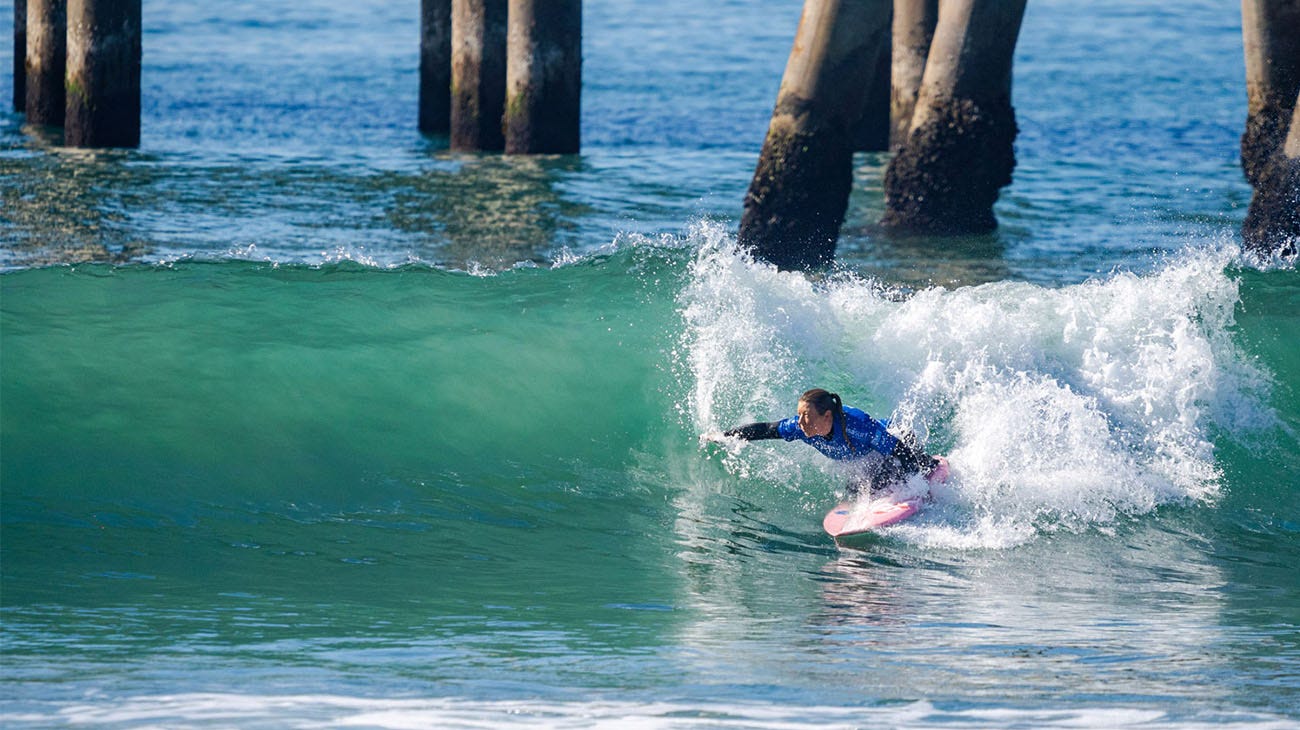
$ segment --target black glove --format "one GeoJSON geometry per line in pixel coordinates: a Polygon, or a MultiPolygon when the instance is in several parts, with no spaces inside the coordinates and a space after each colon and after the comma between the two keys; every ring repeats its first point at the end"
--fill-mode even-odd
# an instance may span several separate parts
{"type": "Polygon", "coordinates": [[[724,436],[738,438],[748,441],[780,438],[777,428],[779,422],[757,422],[740,426],[724,431],[724,436]]]}

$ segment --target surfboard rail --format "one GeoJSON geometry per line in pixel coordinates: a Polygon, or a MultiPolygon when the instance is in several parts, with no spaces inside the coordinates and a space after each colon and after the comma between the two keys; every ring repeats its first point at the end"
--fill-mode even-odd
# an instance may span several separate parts
{"type": "MultiPolygon", "coordinates": [[[[841,502],[828,512],[823,519],[823,529],[836,539],[865,533],[900,522],[910,517],[920,510],[929,496],[928,488],[924,494],[903,496],[888,494],[872,499],[861,499],[841,502]]],[[[927,477],[927,481],[932,485],[944,482],[950,473],[947,458],[938,457],[940,463],[927,477]]]]}

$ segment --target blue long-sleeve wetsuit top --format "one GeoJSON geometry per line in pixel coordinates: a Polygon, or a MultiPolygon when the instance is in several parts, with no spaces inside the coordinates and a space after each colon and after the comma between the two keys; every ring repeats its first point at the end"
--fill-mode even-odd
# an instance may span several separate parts
{"type": "MultiPolygon", "coordinates": [[[[723,435],[749,440],[775,439],[779,438],[789,441],[802,441],[832,459],[842,461],[855,461],[878,453],[885,457],[869,467],[866,483],[876,486],[882,486],[905,479],[908,474],[920,472],[924,473],[934,469],[939,461],[923,452],[910,434],[905,441],[888,432],[888,420],[874,419],[862,410],[844,406],[842,419],[838,417],[833,420],[831,435],[807,437],[799,427],[797,416],[774,422],[758,422],[726,430],[723,435]]],[[[858,482],[851,482],[850,491],[856,491],[861,488],[858,482]]]]}
{"type": "Polygon", "coordinates": [[[783,419],[776,424],[777,434],[786,441],[801,441],[810,445],[828,457],[838,460],[861,458],[871,450],[888,456],[893,455],[901,440],[887,431],[888,421],[884,419],[876,420],[860,409],[844,406],[844,427],[836,418],[829,436],[806,436],[799,427],[797,417],[783,419]],[[844,440],[847,431],[848,442],[844,440]]]}

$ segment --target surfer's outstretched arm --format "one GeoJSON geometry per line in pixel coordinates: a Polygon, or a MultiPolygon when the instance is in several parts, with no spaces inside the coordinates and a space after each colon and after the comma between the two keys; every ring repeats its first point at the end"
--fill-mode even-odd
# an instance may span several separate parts
{"type": "Polygon", "coordinates": [[[783,438],[778,431],[778,422],[757,422],[732,428],[723,432],[724,436],[742,439],[747,441],[783,438]]]}
{"type": "Polygon", "coordinates": [[[747,441],[784,438],[780,435],[778,428],[779,422],[757,422],[727,429],[721,432],[715,431],[703,434],[700,438],[702,444],[707,442],[720,443],[726,443],[732,439],[747,441]]]}

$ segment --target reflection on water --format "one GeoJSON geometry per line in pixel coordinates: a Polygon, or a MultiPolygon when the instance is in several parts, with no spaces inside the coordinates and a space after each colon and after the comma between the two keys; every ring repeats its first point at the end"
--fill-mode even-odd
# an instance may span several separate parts
{"type": "Polygon", "coordinates": [[[363,163],[353,166],[311,157],[271,157],[225,153],[185,157],[170,153],[154,155],[132,150],[80,150],[61,147],[57,129],[23,138],[10,128],[0,159],[1,195],[7,232],[0,265],[7,268],[67,263],[235,257],[318,264],[344,258],[381,266],[419,261],[463,269],[474,266],[497,269],[523,262],[547,262],[566,248],[581,248],[573,233],[589,207],[565,198],[563,182],[584,165],[578,157],[453,156],[441,150],[422,164],[388,171],[363,163]]]}
{"type": "Polygon", "coordinates": [[[453,168],[436,167],[416,176],[387,176],[376,181],[376,186],[387,188],[392,200],[387,219],[395,229],[411,234],[429,249],[426,258],[457,269],[476,264],[490,268],[500,268],[527,261],[544,264],[558,249],[574,243],[572,233],[587,206],[564,199],[561,184],[565,177],[580,172],[583,166],[578,156],[459,156],[447,154],[439,156],[459,163],[453,168]]]}
{"type": "Polygon", "coordinates": [[[1120,681],[1132,697],[1208,699],[1230,695],[1241,679],[1225,646],[1221,571],[1203,555],[1206,545],[1198,537],[1148,524],[1113,535],[1066,535],[1047,537],[1015,550],[920,555],[901,549],[886,538],[859,551],[846,551],[821,569],[822,599],[809,613],[809,626],[820,632],[841,660],[859,666],[863,688],[908,696],[908,687],[938,687],[960,696],[1003,695],[1013,688],[1018,696],[1048,701],[1064,693],[1105,695],[1120,681]],[[1189,675],[1206,679],[1210,685],[1188,682],[1189,675]]]}
{"type": "Polygon", "coordinates": [[[123,191],[141,182],[125,164],[129,154],[115,150],[85,150],[51,147],[62,142],[61,129],[28,126],[21,128],[32,139],[28,145],[15,145],[12,130],[1,131],[10,143],[0,154],[0,178],[7,181],[0,189],[6,243],[0,250],[0,268],[94,261],[123,261],[143,253],[144,245],[126,229],[128,194],[123,191]]]}
{"type": "Polygon", "coordinates": [[[888,272],[889,280],[910,287],[975,285],[1003,280],[1014,276],[1005,259],[1007,246],[1024,237],[1004,221],[1001,229],[989,234],[966,236],[931,236],[884,230],[877,224],[884,213],[884,174],[890,158],[889,153],[860,153],[855,160],[853,191],[837,249],[837,259],[840,265],[868,276],[879,276],[882,271],[888,272]]]}
{"type": "Polygon", "coordinates": [[[783,496],[752,502],[725,494],[729,486],[720,483],[678,494],[675,532],[684,566],[676,607],[687,612],[675,644],[694,648],[685,660],[690,672],[722,678],[730,685],[761,684],[853,695],[863,702],[928,697],[932,699],[1016,696],[1049,707],[1062,696],[1104,696],[1121,683],[1134,706],[1159,705],[1175,698],[1213,703],[1240,694],[1248,678],[1238,669],[1231,628],[1225,628],[1222,571],[1208,555],[1206,540],[1157,519],[1100,532],[1050,535],[1011,550],[938,551],[911,546],[886,533],[853,549],[839,549],[816,529],[816,515],[780,506],[783,496]]]}

